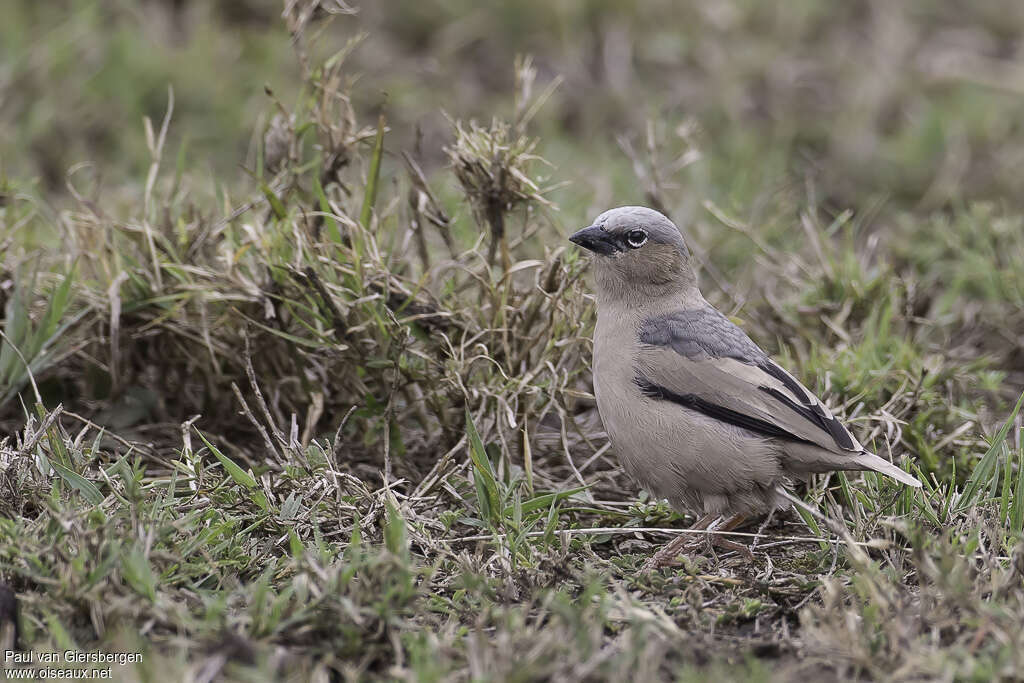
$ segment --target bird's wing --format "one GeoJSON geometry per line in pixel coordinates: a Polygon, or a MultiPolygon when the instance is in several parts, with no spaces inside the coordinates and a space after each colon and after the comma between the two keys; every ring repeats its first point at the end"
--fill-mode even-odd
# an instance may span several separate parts
{"type": "Polygon", "coordinates": [[[836,453],[860,454],[864,449],[840,421],[802,384],[774,362],[735,325],[716,309],[709,307],[679,311],[649,318],[641,328],[636,380],[642,391],[651,398],[672,401],[715,418],[765,436],[811,443],[836,453]]]}

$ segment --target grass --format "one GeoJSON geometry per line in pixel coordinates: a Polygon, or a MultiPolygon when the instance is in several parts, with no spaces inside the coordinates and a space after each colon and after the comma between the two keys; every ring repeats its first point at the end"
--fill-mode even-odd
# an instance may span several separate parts
{"type": "Polygon", "coordinates": [[[945,6],[903,8],[799,2],[771,12],[758,3],[688,6],[686,35],[665,24],[658,2],[637,9],[530,3],[474,13],[446,0],[424,17],[411,2],[350,15],[340,2],[293,3],[286,12],[254,2],[244,17],[164,5],[84,5],[58,23],[31,2],[18,4],[6,31],[38,38],[2,41],[13,79],[0,82],[0,117],[21,135],[0,140],[0,304],[0,636],[38,652],[78,649],[144,653],[141,662],[114,669],[122,680],[408,679],[413,680],[567,680],[1010,679],[1022,668],[1024,481],[1021,412],[1024,275],[1024,214],[1011,170],[1022,140],[1005,122],[1017,119],[1009,29],[1024,18],[945,6]],[[679,222],[702,265],[704,293],[829,402],[876,452],[904,463],[926,482],[917,492],[870,473],[818,476],[796,492],[847,530],[843,540],[812,517],[789,513],[737,533],[752,544],[756,561],[709,551],[651,576],[636,571],[658,546],[690,523],[625,478],[603,433],[592,395],[589,337],[595,320],[584,259],[563,236],[609,205],[638,202],[661,207],[679,222]],[[182,40],[128,60],[163,20],[178,22],[182,40]],[[61,107],[55,95],[76,82],[83,107],[61,107]],[[101,35],[81,44],[92,62],[67,56],[72,35],[101,35]],[[83,133],[148,117],[116,135],[83,133]],[[18,616],[7,607],[5,586],[18,597],[18,616]],[[63,175],[84,154],[95,163],[63,175]],[[979,65],[1007,75],[994,85],[979,65]],[[213,45],[239,56],[218,62],[213,45]]]}

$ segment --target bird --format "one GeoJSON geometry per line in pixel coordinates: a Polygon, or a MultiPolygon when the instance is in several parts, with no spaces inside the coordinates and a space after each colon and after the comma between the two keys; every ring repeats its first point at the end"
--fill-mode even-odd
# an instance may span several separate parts
{"type": "MultiPolygon", "coordinates": [[[[590,226],[573,233],[568,240],[592,253],[597,319],[593,335],[593,382],[598,412],[623,470],[658,499],[667,499],[675,510],[700,516],[693,528],[719,533],[736,528],[749,516],[770,513],[799,502],[787,489],[793,480],[828,471],[873,470],[912,487],[921,487],[919,479],[864,448],[846,426],[806,386],[779,365],[726,316],[708,302],[700,292],[693,258],[677,226],[661,212],[641,206],[621,206],[601,213],[590,226]]],[[[656,553],[645,565],[645,570],[670,564],[686,545],[683,534],[656,553]]],[[[717,537],[717,544],[743,550],[747,548],[717,537]]]]}

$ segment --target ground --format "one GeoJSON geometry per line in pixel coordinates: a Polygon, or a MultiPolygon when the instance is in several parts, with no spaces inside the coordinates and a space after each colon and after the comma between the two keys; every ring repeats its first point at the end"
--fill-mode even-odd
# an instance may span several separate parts
{"type": "Polygon", "coordinates": [[[17,1],[4,11],[0,41],[0,651],[14,636],[32,652],[140,652],[142,662],[111,666],[116,680],[851,680],[1014,680],[1024,668],[1024,452],[1019,401],[1024,384],[1023,6],[1010,0],[981,3],[789,2],[498,3],[483,9],[470,2],[238,2],[219,10],[191,0],[68,4],[17,1]],[[647,496],[622,474],[594,406],[590,365],[594,313],[587,259],[564,238],[606,208],[624,203],[657,206],[678,222],[700,267],[703,293],[828,403],[865,444],[926,482],[917,492],[873,474],[828,475],[794,485],[794,492],[834,524],[790,510],[737,531],[755,560],[705,547],[650,575],[637,571],[655,549],[694,520],[647,496]]]}

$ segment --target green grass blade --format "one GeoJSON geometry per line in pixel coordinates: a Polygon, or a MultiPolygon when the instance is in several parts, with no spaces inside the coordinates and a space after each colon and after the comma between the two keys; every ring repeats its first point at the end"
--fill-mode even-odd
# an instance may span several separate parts
{"type": "Polygon", "coordinates": [[[470,456],[477,476],[476,482],[482,510],[486,507],[485,518],[494,523],[498,522],[497,512],[502,509],[497,484],[490,460],[473,422],[471,414],[466,410],[466,428],[469,445],[470,456]]]}
{"type": "Polygon", "coordinates": [[[91,504],[98,505],[103,502],[104,497],[98,488],[91,482],[72,470],[61,464],[55,460],[51,459],[49,465],[65,483],[81,493],[91,504]]]}
{"type": "Polygon", "coordinates": [[[379,117],[377,131],[370,163],[370,167],[365,188],[360,216],[360,223],[365,228],[369,228],[373,210],[377,199],[382,155],[383,155],[383,141],[385,125],[385,119],[382,112],[379,117]]]}
{"type": "Polygon", "coordinates": [[[1013,494],[1013,501],[1011,511],[1010,527],[1013,534],[1018,538],[1024,529],[1024,448],[1020,448],[1017,454],[1017,474],[1013,494]]]}
{"type": "Polygon", "coordinates": [[[24,351],[21,347],[29,325],[28,311],[23,300],[23,292],[20,287],[16,287],[9,299],[5,308],[4,331],[7,339],[0,342],[0,384],[7,386],[17,384],[17,379],[24,370],[15,348],[24,355],[24,351]]]}
{"type": "Polygon", "coordinates": [[[23,352],[28,360],[32,360],[45,345],[49,343],[56,332],[60,321],[67,311],[72,285],[74,281],[74,269],[63,278],[63,279],[51,294],[49,303],[43,318],[34,333],[31,342],[23,352]]]}
{"type": "Polygon", "coordinates": [[[962,511],[973,505],[979,492],[992,484],[994,477],[998,477],[998,456],[1004,445],[1008,433],[1024,401],[1024,393],[1022,393],[1011,413],[991,442],[990,447],[973,470],[966,484],[957,511],[962,511]]]}
{"type": "Polygon", "coordinates": [[[225,455],[205,437],[202,432],[196,429],[196,432],[204,443],[221,464],[234,482],[248,489],[253,489],[258,485],[253,476],[244,470],[232,460],[225,455]]]}
{"type": "MultiPolygon", "coordinates": [[[[589,486],[580,486],[565,491],[542,494],[521,503],[521,511],[525,514],[529,513],[541,508],[547,508],[554,502],[559,502],[565,499],[590,488],[589,486]]],[[[503,512],[507,517],[512,511],[512,506],[507,506],[503,512]]]]}
{"type": "Polygon", "coordinates": [[[122,572],[127,583],[140,594],[152,601],[156,600],[157,581],[149,561],[139,547],[134,547],[131,551],[122,557],[122,572]]]}
{"type": "Polygon", "coordinates": [[[338,244],[342,244],[344,239],[339,223],[332,217],[333,213],[328,199],[318,176],[314,174],[313,179],[314,190],[317,197],[320,210],[324,215],[323,217],[324,221],[329,228],[329,236],[338,244]]]}
{"type": "Polygon", "coordinates": [[[1003,450],[1006,456],[1003,460],[1003,471],[1001,479],[1002,488],[999,497],[999,520],[1008,522],[1008,516],[1012,492],[1011,486],[1012,478],[1013,459],[1010,455],[1009,451],[1004,441],[1004,446],[1003,450]]]}
{"type": "Polygon", "coordinates": [[[287,209],[282,201],[266,182],[261,183],[261,190],[268,201],[276,218],[282,221],[287,215],[287,209]]]}
{"type": "Polygon", "coordinates": [[[384,539],[386,548],[394,555],[404,560],[408,560],[408,538],[405,519],[398,508],[389,498],[386,502],[386,512],[384,528],[384,539]]]}

